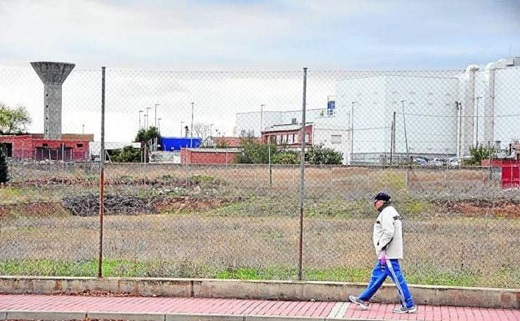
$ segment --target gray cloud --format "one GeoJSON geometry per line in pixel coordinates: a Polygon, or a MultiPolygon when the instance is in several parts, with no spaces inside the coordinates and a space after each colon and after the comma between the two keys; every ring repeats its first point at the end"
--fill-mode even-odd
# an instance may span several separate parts
{"type": "Polygon", "coordinates": [[[212,0],[186,1],[126,1],[6,0],[0,2],[0,44],[3,49],[0,55],[0,65],[25,64],[32,60],[59,60],[75,62],[81,68],[94,68],[103,67],[174,70],[189,69],[290,69],[299,68],[376,69],[381,66],[392,68],[463,68],[470,63],[485,63],[507,56],[511,48],[512,55],[520,55],[520,41],[518,35],[520,6],[517,0],[490,1],[476,0],[469,2],[461,0],[409,1],[299,0],[216,1],[212,0]]]}

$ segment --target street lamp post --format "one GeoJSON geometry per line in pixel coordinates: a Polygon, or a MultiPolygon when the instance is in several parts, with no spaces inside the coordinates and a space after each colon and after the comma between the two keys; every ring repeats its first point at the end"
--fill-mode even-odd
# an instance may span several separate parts
{"type": "Polygon", "coordinates": [[[181,124],[180,137],[183,137],[183,132],[182,134],[184,121],[181,121],[180,124],[181,124]]]}
{"type": "Polygon", "coordinates": [[[407,157],[407,163],[409,160],[409,154],[410,154],[408,145],[407,134],[405,118],[405,104],[404,104],[406,100],[401,100],[402,104],[403,121],[405,145],[407,157]]]}
{"type": "Polygon", "coordinates": [[[458,123],[457,134],[458,134],[457,141],[457,158],[462,157],[462,103],[457,101],[455,101],[455,105],[457,110],[458,123]]]}
{"type": "Polygon", "coordinates": [[[152,108],[150,107],[146,107],[146,122],[145,126],[147,130],[148,129],[149,121],[149,110],[152,108]]]}
{"type": "Polygon", "coordinates": [[[142,126],[141,125],[141,115],[143,112],[143,110],[139,110],[139,128],[138,129],[140,130],[142,126]]]}
{"type": "Polygon", "coordinates": [[[480,96],[478,97],[476,97],[477,102],[476,107],[476,137],[475,142],[476,140],[476,145],[478,148],[479,140],[479,101],[482,97],[480,96]]]}
{"type": "Polygon", "coordinates": [[[148,117],[148,115],[146,114],[143,115],[144,129],[147,129],[148,117]]]}
{"type": "Polygon", "coordinates": [[[157,126],[157,128],[159,133],[160,133],[160,122],[162,118],[158,118],[157,123],[158,128],[157,126]]]}
{"type": "Polygon", "coordinates": [[[84,134],[84,130],[85,126],[86,125],[82,124],[82,134],[84,134]]]}
{"type": "Polygon", "coordinates": [[[191,120],[190,137],[190,148],[194,147],[193,146],[192,142],[193,136],[193,127],[194,111],[194,102],[192,102],[191,105],[191,120]]]}
{"type": "Polygon", "coordinates": [[[261,106],[260,121],[260,125],[261,123],[259,134],[259,138],[261,138],[263,127],[263,109],[265,105],[263,104],[259,105],[261,106]]]}
{"type": "Polygon", "coordinates": [[[155,118],[155,127],[158,128],[158,124],[157,111],[157,107],[161,104],[155,104],[155,108],[154,112],[155,118]]]}
{"type": "Polygon", "coordinates": [[[350,123],[351,127],[350,130],[351,148],[351,152],[350,163],[352,166],[353,161],[354,151],[354,140],[353,136],[354,130],[354,104],[359,102],[355,101],[352,101],[351,104],[351,112],[350,123]]]}

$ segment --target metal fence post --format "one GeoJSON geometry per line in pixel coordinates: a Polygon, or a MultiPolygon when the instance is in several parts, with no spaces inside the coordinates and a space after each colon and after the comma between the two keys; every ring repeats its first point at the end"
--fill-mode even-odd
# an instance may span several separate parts
{"type": "Polygon", "coordinates": [[[105,153],[105,139],[104,135],[105,109],[105,67],[102,67],[102,72],[101,113],[101,132],[100,171],[100,205],[99,209],[100,223],[99,250],[98,269],[98,278],[102,278],[103,242],[103,229],[104,225],[103,221],[104,217],[104,175],[105,153]]]}
{"type": "Polygon", "coordinates": [[[303,252],[303,221],[304,207],[305,189],[304,191],[305,183],[304,179],[305,167],[305,142],[306,102],[306,96],[307,74],[307,67],[304,68],[303,89],[302,118],[301,135],[301,141],[300,174],[301,172],[300,181],[300,229],[299,252],[299,258],[298,279],[302,281],[303,252]]]}

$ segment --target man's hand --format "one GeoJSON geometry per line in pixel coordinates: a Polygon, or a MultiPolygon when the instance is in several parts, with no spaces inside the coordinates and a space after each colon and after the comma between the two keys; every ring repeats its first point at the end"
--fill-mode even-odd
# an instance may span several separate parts
{"type": "Polygon", "coordinates": [[[381,251],[379,255],[379,259],[381,263],[381,265],[384,265],[382,266],[386,265],[386,254],[384,250],[382,251],[381,251]]]}

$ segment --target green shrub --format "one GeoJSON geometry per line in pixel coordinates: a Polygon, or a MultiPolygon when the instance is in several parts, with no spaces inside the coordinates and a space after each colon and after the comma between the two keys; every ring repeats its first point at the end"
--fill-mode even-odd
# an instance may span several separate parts
{"type": "Polygon", "coordinates": [[[300,162],[298,153],[291,151],[286,151],[276,154],[272,159],[272,163],[279,164],[297,164],[300,162]]]}
{"type": "Polygon", "coordinates": [[[310,164],[317,165],[327,164],[328,165],[341,165],[343,158],[342,154],[330,148],[323,147],[323,145],[318,145],[310,148],[310,149],[306,154],[306,159],[310,164]]]}

